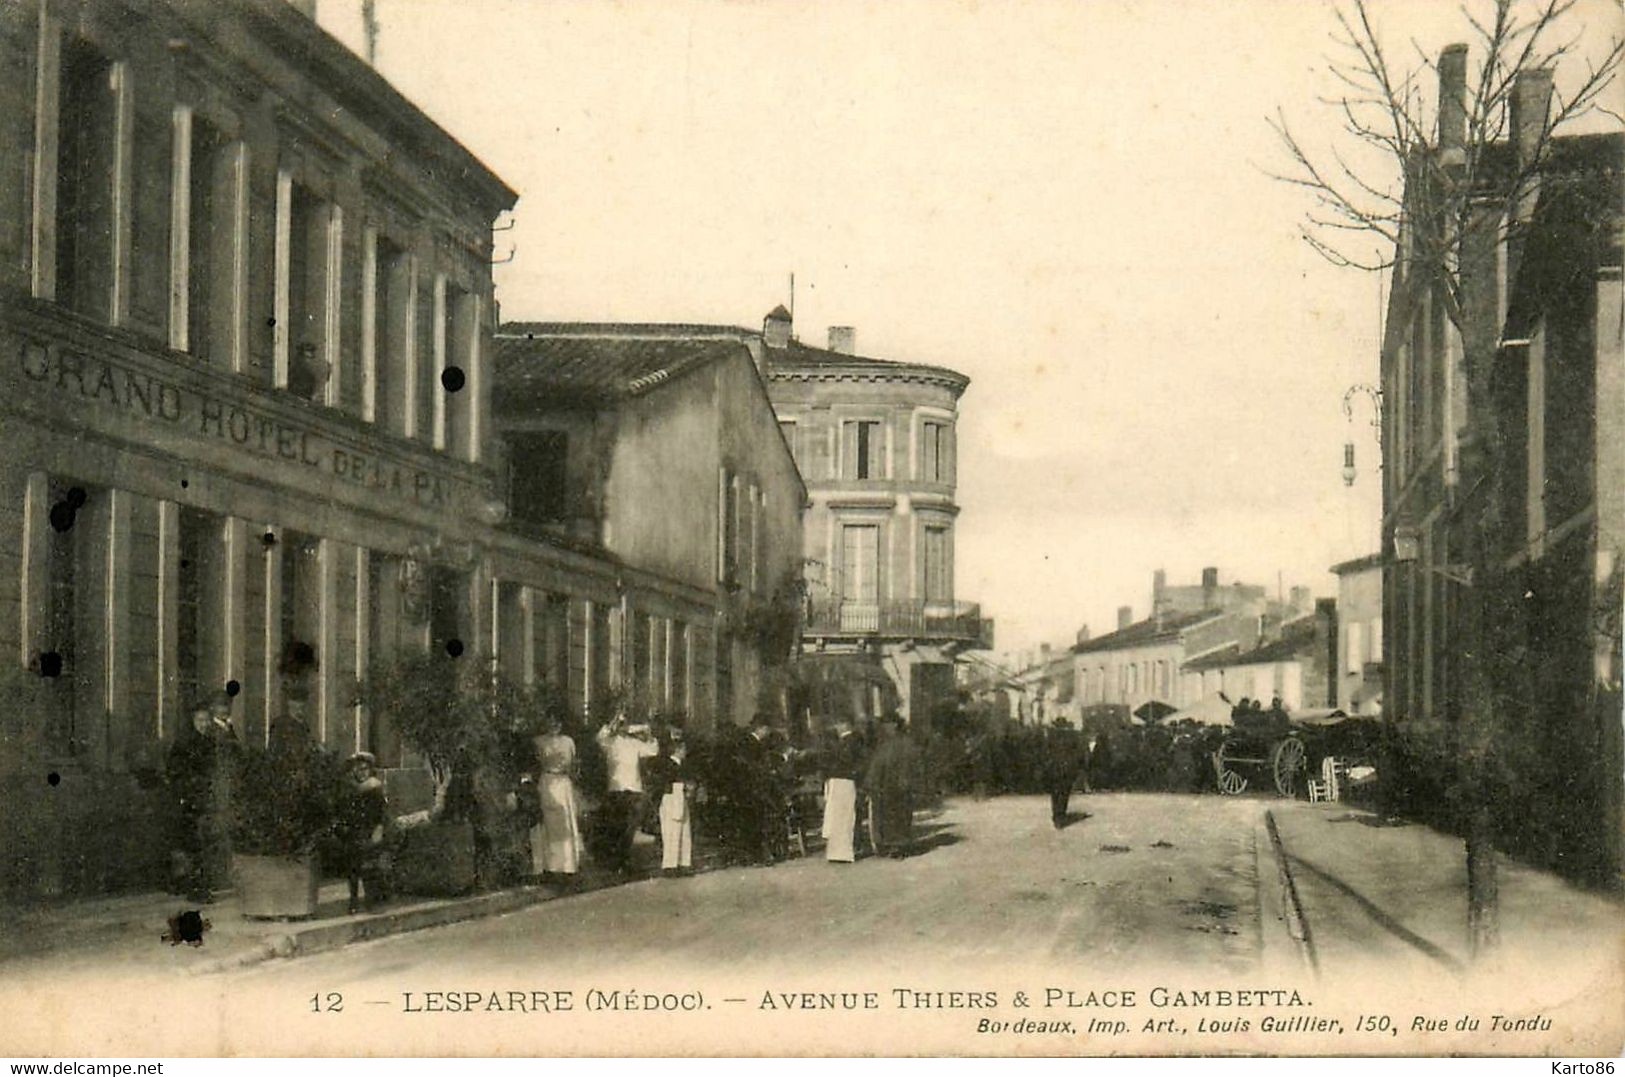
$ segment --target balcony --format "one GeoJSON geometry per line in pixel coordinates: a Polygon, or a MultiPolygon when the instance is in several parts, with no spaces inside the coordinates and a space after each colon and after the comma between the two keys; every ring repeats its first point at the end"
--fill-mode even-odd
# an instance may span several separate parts
{"type": "Polygon", "coordinates": [[[862,636],[899,639],[914,639],[958,643],[977,649],[991,649],[993,636],[993,620],[981,617],[979,604],[958,602],[943,603],[912,600],[865,603],[841,600],[814,600],[809,606],[805,634],[809,636],[862,636]]]}

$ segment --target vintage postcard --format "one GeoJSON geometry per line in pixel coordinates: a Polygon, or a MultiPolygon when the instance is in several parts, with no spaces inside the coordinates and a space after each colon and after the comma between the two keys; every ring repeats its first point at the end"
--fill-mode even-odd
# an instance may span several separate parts
{"type": "Polygon", "coordinates": [[[1625,1050],[1625,770],[1621,627],[1625,540],[1625,90],[1620,6],[1610,0],[1092,0],[616,0],[0,0],[0,1051],[17,1059],[304,1056],[1549,1056],[1571,1067],[1625,1050]]]}

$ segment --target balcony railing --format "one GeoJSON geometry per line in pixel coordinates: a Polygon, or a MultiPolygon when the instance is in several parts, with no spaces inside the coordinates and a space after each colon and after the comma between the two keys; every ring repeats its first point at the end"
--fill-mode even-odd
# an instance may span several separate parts
{"type": "Polygon", "coordinates": [[[992,646],[992,620],[981,617],[979,604],[955,602],[944,603],[910,600],[869,603],[841,600],[823,600],[810,603],[805,632],[811,635],[855,635],[926,639],[961,642],[985,649],[992,646]]]}

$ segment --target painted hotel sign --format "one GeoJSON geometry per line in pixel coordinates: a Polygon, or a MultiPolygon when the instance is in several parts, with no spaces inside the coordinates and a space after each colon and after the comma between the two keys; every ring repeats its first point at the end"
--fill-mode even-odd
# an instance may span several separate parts
{"type": "Polygon", "coordinates": [[[53,343],[14,338],[10,347],[23,379],[70,404],[83,403],[117,412],[136,421],[161,425],[193,438],[215,442],[264,458],[303,466],[358,486],[389,493],[426,507],[444,508],[450,499],[449,481],[444,477],[360,445],[343,443],[318,429],[250,402],[211,393],[104,355],[92,355],[53,343]]]}

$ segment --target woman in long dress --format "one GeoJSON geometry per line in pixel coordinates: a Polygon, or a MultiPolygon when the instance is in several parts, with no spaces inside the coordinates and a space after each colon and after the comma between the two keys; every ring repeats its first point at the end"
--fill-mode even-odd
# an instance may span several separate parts
{"type": "Polygon", "coordinates": [[[574,741],[562,732],[557,718],[549,718],[535,741],[539,772],[537,782],[542,820],[531,829],[530,840],[533,869],[546,878],[562,877],[573,880],[579,868],[580,836],[574,784],[576,758],[574,741]]]}

